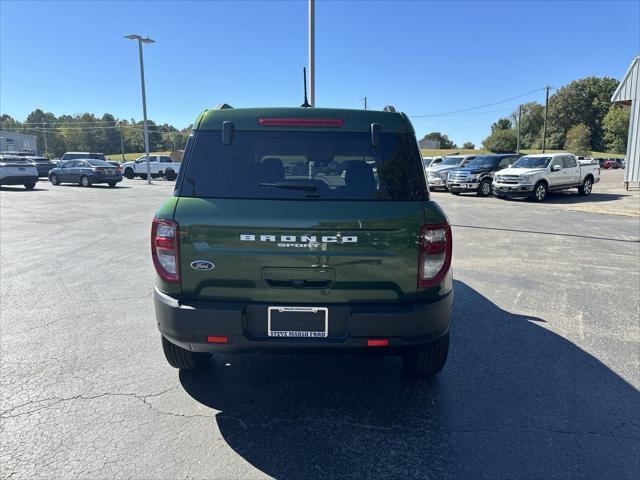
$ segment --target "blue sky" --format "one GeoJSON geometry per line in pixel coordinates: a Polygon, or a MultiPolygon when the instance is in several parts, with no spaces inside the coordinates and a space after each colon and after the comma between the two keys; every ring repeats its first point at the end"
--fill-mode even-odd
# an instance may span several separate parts
{"type": "MultiPolygon", "coordinates": [[[[499,101],[550,85],[557,87],[589,75],[621,78],[633,56],[640,54],[640,1],[444,2],[316,1],[316,106],[360,108],[365,95],[372,109],[391,104],[410,114],[419,137],[430,131],[443,131],[459,144],[469,140],[479,145],[495,119],[509,114],[521,102],[544,99],[544,91],[487,108],[457,114],[419,118],[499,101]]],[[[24,2],[0,0],[0,111],[22,120],[36,107],[59,114],[110,112],[120,118],[142,118],[136,43],[122,37],[133,32],[152,37],[158,43],[144,48],[149,119],[187,127],[201,110],[225,102],[237,107],[299,105],[302,101],[301,69],[307,62],[307,1],[219,2],[121,1],[99,2],[24,2]]]]}

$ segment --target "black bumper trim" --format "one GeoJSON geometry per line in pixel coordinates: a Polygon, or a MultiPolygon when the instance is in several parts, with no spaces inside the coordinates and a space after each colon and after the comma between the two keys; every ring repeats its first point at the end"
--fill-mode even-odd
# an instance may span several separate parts
{"type": "Polygon", "coordinates": [[[377,353],[392,354],[429,343],[440,338],[448,332],[453,292],[433,303],[391,304],[365,304],[315,305],[329,307],[329,336],[325,338],[275,338],[266,336],[266,315],[267,304],[239,302],[193,302],[182,304],[176,299],[161,292],[155,288],[154,303],[158,329],[164,337],[176,345],[192,351],[205,352],[340,353],[377,353]],[[373,338],[389,338],[389,345],[384,347],[367,347],[366,340],[373,338]],[[207,343],[207,336],[228,336],[228,344],[207,343]]]}
{"type": "Polygon", "coordinates": [[[33,175],[29,176],[25,175],[26,176],[9,176],[0,178],[0,185],[22,185],[34,183],[38,182],[38,176],[33,175]]]}

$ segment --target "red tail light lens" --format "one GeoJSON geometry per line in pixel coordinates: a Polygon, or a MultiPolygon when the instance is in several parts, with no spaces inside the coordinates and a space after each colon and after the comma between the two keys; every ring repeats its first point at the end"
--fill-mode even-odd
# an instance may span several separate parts
{"type": "Polygon", "coordinates": [[[154,265],[159,276],[165,281],[171,283],[177,283],[180,281],[179,262],[179,255],[178,226],[176,222],[154,218],[152,223],[151,240],[151,246],[154,265]]]}
{"type": "Polygon", "coordinates": [[[293,127],[297,126],[304,127],[344,127],[344,119],[331,119],[297,118],[260,118],[258,121],[259,125],[263,126],[280,127],[293,127]]]}
{"type": "Polygon", "coordinates": [[[426,288],[438,284],[444,277],[450,268],[452,252],[452,238],[450,226],[447,224],[441,224],[431,225],[427,224],[422,226],[420,233],[419,252],[418,288],[426,288]]]}

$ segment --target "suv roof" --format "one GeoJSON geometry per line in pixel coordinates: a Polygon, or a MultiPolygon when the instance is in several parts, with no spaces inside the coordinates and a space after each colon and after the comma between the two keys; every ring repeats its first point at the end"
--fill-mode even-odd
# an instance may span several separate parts
{"type": "Polygon", "coordinates": [[[273,108],[223,108],[212,110],[205,110],[196,120],[194,124],[194,130],[221,130],[224,121],[232,121],[235,129],[244,130],[281,129],[307,130],[368,131],[372,123],[380,123],[382,132],[409,133],[415,133],[408,119],[404,113],[400,113],[370,110],[360,110],[325,108],[304,108],[300,107],[280,108],[273,108]],[[295,126],[283,127],[261,126],[258,121],[262,118],[293,119],[339,119],[345,121],[342,126],[329,127],[325,126],[295,126]]]}

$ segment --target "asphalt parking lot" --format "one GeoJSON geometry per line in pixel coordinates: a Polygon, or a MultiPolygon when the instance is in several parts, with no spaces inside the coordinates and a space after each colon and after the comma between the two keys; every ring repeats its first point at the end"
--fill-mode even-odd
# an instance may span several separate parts
{"type": "MultiPolygon", "coordinates": [[[[597,184],[592,198],[560,196],[545,204],[433,193],[453,223],[455,293],[450,356],[442,376],[425,383],[403,379],[397,358],[253,356],[215,358],[216,365],[206,373],[180,373],[165,364],[152,306],[153,268],[149,252],[149,228],[153,212],[172,191],[172,183],[157,181],[151,186],[135,179],[115,188],[54,187],[42,181],[33,192],[9,188],[0,190],[0,478],[441,478],[638,478],[640,471],[640,217],[579,210],[620,199],[599,197],[597,184]]],[[[623,200],[634,208],[634,197],[623,200]]]]}

